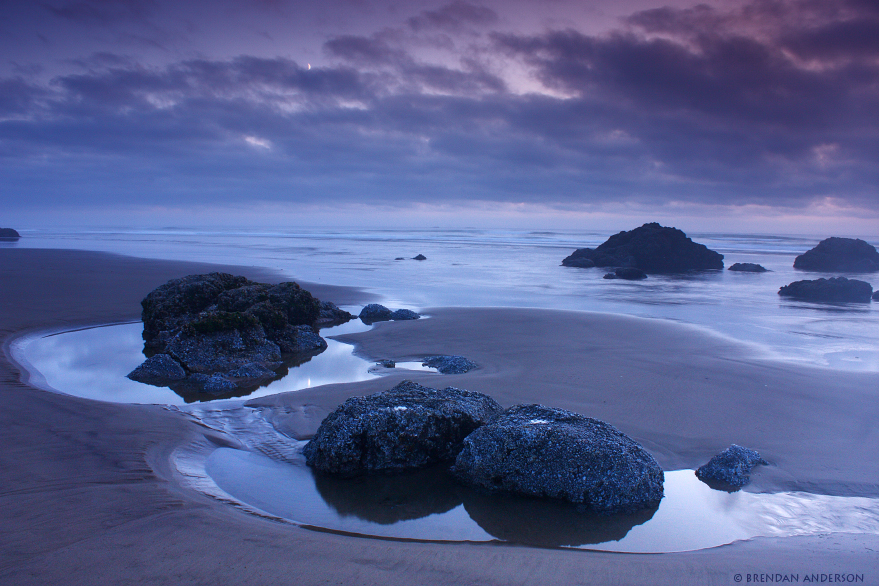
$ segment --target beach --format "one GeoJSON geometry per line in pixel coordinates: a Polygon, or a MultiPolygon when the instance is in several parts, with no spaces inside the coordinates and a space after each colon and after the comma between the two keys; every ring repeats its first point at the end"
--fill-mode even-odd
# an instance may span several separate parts
{"type": "MultiPolygon", "coordinates": [[[[27,249],[0,249],[2,358],[0,376],[3,393],[0,510],[4,537],[0,546],[0,582],[7,584],[269,584],[439,584],[734,584],[738,575],[834,573],[864,575],[864,583],[879,583],[875,565],[879,536],[855,533],[752,539],[701,551],[646,555],[543,549],[497,544],[441,544],[372,539],[312,530],[249,514],[186,487],[169,459],[176,447],[203,437],[205,430],[179,411],[157,406],[100,403],[36,389],[10,358],[10,342],[27,333],[138,320],[142,296],[168,279],[218,269],[266,281],[280,281],[282,276],[258,267],[234,267],[132,258],[102,253],[27,249]]],[[[771,360],[747,345],[693,327],[660,320],[535,308],[425,308],[428,319],[377,324],[371,331],[341,337],[367,358],[400,360],[431,354],[462,354],[478,362],[480,369],[463,375],[395,374],[364,382],[330,385],[248,402],[286,415],[281,424],[292,437],[308,438],[326,414],[346,398],[387,389],[404,377],[434,386],[455,386],[489,394],[502,404],[537,403],[573,410],[611,423],[643,445],[668,470],[695,468],[732,443],[757,448],[772,465],[756,469],[750,491],[796,490],[840,496],[879,497],[879,438],[875,395],[879,374],[830,370],[771,360]]],[[[302,283],[319,298],[350,306],[369,302],[368,294],[356,289],[302,283]]]]}

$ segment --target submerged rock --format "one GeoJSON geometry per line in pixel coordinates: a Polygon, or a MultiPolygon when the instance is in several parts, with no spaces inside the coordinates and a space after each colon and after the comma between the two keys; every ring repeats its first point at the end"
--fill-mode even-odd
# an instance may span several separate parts
{"type": "Polygon", "coordinates": [[[832,237],[822,241],[816,246],[805,253],[796,257],[793,268],[810,271],[835,272],[874,272],[879,271],[879,251],[868,243],[860,239],[832,237]]]}
{"type": "Polygon", "coordinates": [[[315,330],[317,324],[340,323],[354,317],[330,303],[322,303],[295,283],[265,284],[224,273],[210,273],[171,280],[149,293],[142,302],[145,346],[167,358],[150,359],[129,374],[130,379],[170,386],[188,393],[226,394],[231,391],[255,386],[273,378],[282,365],[322,351],[328,346],[315,330]],[[183,377],[167,362],[170,358],[184,373],[183,377]]]}
{"type": "Polygon", "coordinates": [[[467,437],[452,469],[453,474],[464,483],[491,491],[562,500],[580,504],[590,510],[604,513],[633,511],[657,506],[663,496],[664,473],[655,459],[638,444],[609,424],[568,411],[537,405],[518,405],[511,408],[467,437]]]}
{"type": "Polygon", "coordinates": [[[642,280],[647,278],[647,274],[643,271],[639,269],[630,267],[618,268],[612,273],[608,273],[604,275],[603,279],[613,279],[636,280],[642,280]]]}
{"type": "Polygon", "coordinates": [[[364,307],[358,317],[367,325],[381,321],[389,321],[410,320],[419,319],[420,315],[413,311],[406,309],[400,309],[393,311],[386,307],[380,304],[369,304],[364,307]]]}
{"type": "Polygon", "coordinates": [[[478,427],[501,411],[501,407],[490,397],[478,393],[451,387],[441,390],[426,387],[410,381],[403,381],[390,390],[364,397],[350,398],[324,419],[314,437],[304,448],[307,464],[320,472],[341,476],[355,476],[368,473],[402,471],[422,468],[455,458],[465,437],[478,427]]]}
{"type": "Polygon", "coordinates": [[[462,356],[454,355],[436,355],[423,358],[422,366],[436,368],[441,374],[462,374],[477,367],[477,364],[462,356]]]}
{"type": "Polygon", "coordinates": [[[750,482],[750,473],[754,466],[769,464],[756,451],[733,444],[729,448],[711,458],[709,462],[696,470],[696,476],[707,483],[716,482],[735,487],[742,487],[750,482]]]}
{"type": "Polygon", "coordinates": [[[768,271],[761,265],[753,263],[735,263],[727,269],[731,271],[744,272],[751,272],[755,273],[766,272],[768,271]]]}
{"type": "Polygon", "coordinates": [[[181,364],[167,354],[161,353],[153,356],[149,358],[127,375],[127,378],[135,381],[158,386],[167,386],[170,382],[178,381],[186,377],[186,373],[181,364]]]}
{"type": "Polygon", "coordinates": [[[872,287],[868,282],[840,277],[835,278],[797,281],[779,289],[778,295],[801,300],[823,302],[870,302],[873,292],[872,287]]]}
{"type": "Polygon", "coordinates": [[[20,234],[16,230],[9,228],[0,228],[0,240],[5,240],[7,241],[20,239],[20,234]]]}
{"type": "Polygon", "coordinates": [[[633,230],[616,234],[595,249],[587,248],[579,249],[563,260],[561,265],[577,267],[631,267],[640,269],[646,273],[672,273],[723,268],[723,255],[709,249],[703,245],[694,242],[678,229],[661,226],[657,223],[649,223],[633,230]]]}

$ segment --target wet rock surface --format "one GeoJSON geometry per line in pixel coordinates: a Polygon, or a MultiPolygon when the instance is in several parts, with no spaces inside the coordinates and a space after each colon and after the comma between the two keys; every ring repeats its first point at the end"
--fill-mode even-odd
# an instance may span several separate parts
{"type": "Polygon", "coordinates": [[[696,476],[701,480],[709,484],[719,483],[721,488],[725,485],[737,488],[747,485],[750,481],[750,472],[756,465],[768,465],[768,462],[763,459],[757,451],[733,444],[729,448],[711,458],[709,462],[696,470],[696,476]]]}
{"type": "Polygon", "coordinates": [[[661,226],[657,223],[649,223],[633,230],[616,234],[595,249],[587,248],[579,249],[563,260],[561,265],[582,268],[594,267],[636,268],[648,273],[677,273],[698,270],[723,269],[723,255],[709,249],[705,246],[694,242],[678,229],[661,226]]]}
{"type": "Polygon", "coordinates": [[[658,506],[663,494],[664,474],[655,459],[638,444],[609,424],[568,411],[536,405],[519,405],[511,408],[467,437],[451,471],[463,483],[490,491],[562,500],[582,505],[585,509],[604,513],[629,512],[658,506]]]}
{"type": "Polygon", "coordinates": [[[796,257],[793,267],[797,269],[810,271],[833,272],[879,272],[879,253],[874,246],[860,239],[832,237],[822,241],[816,246],[805,253],[796,257]]]}
{"type": "Polygon", "coordinates": [[[433,356],[428,356],[423,359],[422,366],[426,366],[432,368],[436,368],[439,373],[446,374],[463,374],[477,367],[477,364],[462,356],[454,355],[437,355],[433,356]]]}
{"type": "Polygon", "coordinates": [[[647,275],[645,272],[639,269],[630,267],[618,268],[614,272],[605,274],[602,278],[606,279],[640,280],[646,279],[647,275]]]}
{"type": "Polygon", "coordinates": [[[398,321],[419,319],[421,316],[415,312],[407,309],[399,309],[394,311],[380,304],[367,304],[361,311],[358,317],[367,325],[377,322],[384,321],[398,321]]]}
{"type": "Polygon", "coordinates": [[[403,381],[390,390],[364,397],[350,398],[324,419],[312,440],[304,447],[307,464],[322,473],[346,477],[379,472],[391,472],[418,469],[454,459],[467,435],[501,411],[501,406],[487,395],[451,387],[441,390],[426,387],[410,381],[403,381]]]}
{"type": "Polygon", "coordinates": [[[767,272],[767,270],[761,265],[753,263],[735,263],[727,269],[730,271],[741,272],[747,272],[756,273],[767,272]]]}
{"type": "Polygon", "coordinates": [[[870,302],[873,294],[872,286],[868,283],[863,281],[841,277],[835,277],[830,279],[804,280],[794,282],[779,289],[778,294],[784,297],[788,297],[799,300],[822,302],[870,302]]]}
{"type": "Polygon", "coordinates": [[[145,348],[158,353],[128,375],[130,379],[160,386],[168,386],[180,394],[200,394],[217,395],[257,386],[277,377],[285,365],[299,363],[327,347],[326,341],[317,334],[316,326],[342,323],[354,317],[331,303],[321,302],[293,281],[271,285],[224,273],[210,273],[171,280],[148,294],[142,302],[145,348]]]}

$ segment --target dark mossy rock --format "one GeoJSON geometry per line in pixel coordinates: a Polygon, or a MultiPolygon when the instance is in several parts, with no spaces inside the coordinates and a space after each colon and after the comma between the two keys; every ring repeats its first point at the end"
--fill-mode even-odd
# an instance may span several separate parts
{"type": "Polygon", "coordinates": [[[836,277],[828,279],[806,280],[797,281],[780,288],[778,292],[780,296],[788,297],[800,300],[820,302],[870,302],[873,292],[872,287],[868,282],[840,277],[836,277]]]}
{"type": "Polygon", "coordinates": [[[709,249],[705,246],[694,242],[678,229],[661,226],[657,223],[649,223],[630,231],[617,233],[595,249],[587,248],[577,250],[562,261],[562,265],[576,267],[630,267],[639,269],[649,274],[675,273],[723,268],[723,255],[709,249]]]}
{"type": "Polygon", "coordinates": [[[439,373],[446,374],[463,374],[477,367],[477,364],[462,356],[454,355],[436,355],[423,358],[422,366],[426,366],[432,368],[436,368],[439,373]]]}
{"type": "Polygon", "coordinates": [[[201,373],[205,374],[224,373],[238,368],[246,364],[255,363],[270,369],[278,368],[282,364],[281,351],[277,344],[267,340],[263,328],[257,324],[251,328],[219,330],[208,332],[198,332],[188,327],[181,330],[168,343],[166,349],[168,354],[178,361],[188,373],[201,373]]]}
{"type": "Polygon", "coordinates": [[[561,500],[579,504],[589,510],[605,513],[633,511],[657,506],[663,496],[664,473],[655,459],[638,444],[609,424],[568,411],[536,405],[519,405],[511,408],[467,437],[452,469],[453,474],[466,484],[490,491],[561,500]]]}
{"type": "Polygon", "coordinates": [[[849,272],[862,273],[879,271],[879,253],[874,246],[860,239],[832,237],[820,242],[817,246],[803,254],[796,257],[793,267],[801,270],[827,272],[849,272]]]}
{"type": "Polygon", "coordinates": [[[767,272],[767,269],[762,266],[763,265],[752,263],[735,263],[727,269],[730,271],[758,273],[767,272]]]}
{"type": "Polygon", "coordinates": [[[737,488],[744,486],[750,482],[750,472],[755,466],[769,464],[756,451],[733,444],[729,448],[711,458],[709,462],[696,470],[696,476],[707,483],[719,483],[719,488],[725,488],[724,485],[737,488]]]}
{"type": "Polygon", "coordinates": [[[640,280],[647,279],[647,274],[643,271],[639,269],[630,267],[623,268],[617,268],[614,272],[605,274],[602,278],[606,279],[640,280]]]}
{"type": "Polygon", "coordinates": [[[376,364],[377,364],[385,368],[395,368],[396,366],[396,362],[392,360],[388,359],[384,359],[376,362],[376,364]]]}
{"type": "Polygon", "coordinates": [[[304,447],[307,464],[322,473],[348,477],[377,472],[391,472],[418,469],[454,459],[465,437],[478,427],[501,411],[501,407],[490,397],[474,392],[449,387],[443,390],[428,388],[410,381],[403,381],[390,390],[364,397],[350,398],[324,419],[312,440],[304,447]]]}
{"type": "Polygon", "coordinates": [[[0,228],[0,240],[11,241],[20,239],[20,234],[16,230],[9,228],[0,228]]]}
{"type": "Polygon", "coordinates": [[[376,322],[385,321],[394,321],[419,319],[420,315],[413,311],[406,309],[400,309],[393,311],[386,307],[380,304],[368,304],[360,311],[359,318],[368,325],[376,322]]]}
{"type": "Polygon", "coordinates": [[[127,375],[127,378],[135,381],[158,386],[166,386],[171,383],[186,378],[186,373],[181,364],[167,354],[161,353],[153,356],[149,358],[127,375]]]}
{"type": "Polygon", "coordinates": [[[324,301],[320,303],[319,315],[316,324],[321,327],[325,327],[342,324],[354,319],[354,315],[346,311],[341,309],[331,302],[324,301]]]}
{"type": "Polygon", "coordinates": [[[417,256],[413,257],[413,260],[422,261],[427,260],[427,256],[426,258],[423,254],[418,254],[417,256]]]}

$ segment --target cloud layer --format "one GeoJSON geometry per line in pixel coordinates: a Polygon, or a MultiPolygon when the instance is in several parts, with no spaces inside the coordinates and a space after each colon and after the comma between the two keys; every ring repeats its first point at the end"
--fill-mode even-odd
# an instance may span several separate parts
{"type": "MultiPolygon", "coordinates": [[[[386,17],[387,25],[325,36],[311,64],[290,57],[246,54],[230,58],[199,55],[156,63],[111,50],[66,56],[64,69],[48,77],[27,66],[0,79],[0,174],[4,205],[76,202],[93,205],[274,201],[310,204],[340,202],[399,204],[476,200],[569,206],[629,202],[652,206],[684,201],[701,204],[781,206],[800,210],[829,199],[849,206],[878,209],[879,166],[879,10],[868,0],[759,0],[724,9],[703,5],[687,8],[660,7],[631,14],[599,35],[575,27],[510,27],[502,6],[458,2],[386,17]]],[[[44,17],[112,30],[116,24],[156,18],[151,2],[82,2],[46,5],[44,17]]]]}

